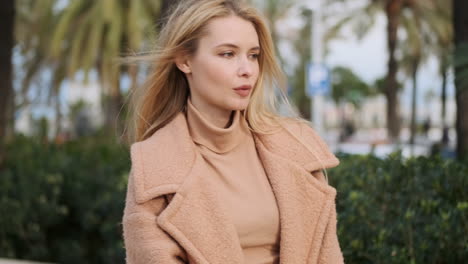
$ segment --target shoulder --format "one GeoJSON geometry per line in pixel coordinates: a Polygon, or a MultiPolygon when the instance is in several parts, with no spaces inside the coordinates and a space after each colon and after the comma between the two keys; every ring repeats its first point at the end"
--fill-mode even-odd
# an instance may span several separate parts
{"type": "Polygon", "coordinates": [[[143,202],[155,197],[166,194],[175,192],[183,180],[185,175],[189,172],[195,158],[195,154],[187,127],[185,118],[183,114],[179,114],[177,117],[165,126],[158,130],[150,137],[142,141],[132,144],[130,149],[131,155],[132,171],[131,175],[135,192],[134,190],[136,202],[143,202]]]}
{"type": "Polygon", "coordinates": [[[271,151],[280,156],[294,161],[310,171],[318,169],[329,168],[337,166],[340,162],[330,150],[327,144],[311,126],[309,122],[303,120],[290,118],[281,118],[279,121],[279,128],[273,130],[273,132],[268,134],[258,135],[258,137],[263,144],[271,151]]]}
{"type": "Polygon", "coordinates": [[[303,120],[289,119],[283,122],[285,130],[288,130],[293,136],[297,136],[297,139],[301,141],[302,144],[309,148],[309,147],[313,148],[315,152],[326,154],[331,154],[328,144],[324,140],[316,131],[312,126],[310,122],[303,120]]]}

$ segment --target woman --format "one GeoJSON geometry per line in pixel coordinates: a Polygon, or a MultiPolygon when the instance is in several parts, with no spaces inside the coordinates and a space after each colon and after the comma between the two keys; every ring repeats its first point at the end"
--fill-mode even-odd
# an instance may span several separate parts
{"type": "Polygon", "coordinates": [[[342,256],[336,234],[335,189],[329,186],[321,170],[336,166],[338,161],[319,137],[306,123],[297,119],[280,117],[275,111],[273,87],[281,87],[281,71],[276,63],[272,41],[264,21],[255,10],[239,1],[231,0],[195,0],[182,2],[172,13],[159,36],[159,46],[154,59],[156,63],[144,89],[134,94],[134,143],[131,148],[132,167],[129,178],[126,205],[123,218],[124,239],[128,263],[194,263],[201,264],[240,263],[343,263],[342,256]]]}

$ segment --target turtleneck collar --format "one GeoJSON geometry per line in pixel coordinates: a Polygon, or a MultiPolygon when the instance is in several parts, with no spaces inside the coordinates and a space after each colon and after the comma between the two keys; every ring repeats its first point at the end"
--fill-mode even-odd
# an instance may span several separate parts
{"type": "Polygon", "coordinates": [[[229,127],[225,128],[220,128],[214,125],[208,120],[194,107],[189,97],[187,104],[187,121],[191,136],[194,142],[207,148],[214,152],[219,154],[228,152],[240,144],[246,136],[250,135],[250,131],[247,123],[242,113],[238,110],[233,112],[232,121],[229,127]]]}

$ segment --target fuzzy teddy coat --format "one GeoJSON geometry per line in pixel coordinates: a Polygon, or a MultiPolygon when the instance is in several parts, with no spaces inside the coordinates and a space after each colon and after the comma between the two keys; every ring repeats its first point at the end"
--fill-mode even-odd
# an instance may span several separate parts
{"type": "MultiPolygon", "coordinates": [[[[126,260],[128,264],[158,263],[169,264],[182,263],[205,264],[239,264],[244,263],[242,250],[236,230],[224,211],[224,206],[217,193],[217,187],[205,175],[206,167],[190,136],[185,116],[181,112],[168,124],[154,133],[150,138],[132,145],[131,150],[132,169],[129,177],[126,202],[123,218],[123,233],[126,252],[126,260]]],[[[297,122],[289,122],[284,129],[276,133],[267,135],[253,134],[258,153],[270,182],[280,213],[280,264],[333,264],[344,263],[336,232],[335,189],[328,185],[321,172],[322,166],[329,168],[338,165],[339,161],[328,149],[325,143],[308,125],[297,122]]]]}

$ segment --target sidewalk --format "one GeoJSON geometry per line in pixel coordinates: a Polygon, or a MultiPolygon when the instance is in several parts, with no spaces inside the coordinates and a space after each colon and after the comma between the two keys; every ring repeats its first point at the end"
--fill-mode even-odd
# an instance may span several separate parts
{"type": "MultiPolygon", "coordinates": [[[[420,156],[429,156],[431,153],[431,149],[434,144],[440,141],[441,135],[440,129],[434,128],[430,130],[427,136],[421,135],[418,134],[415,139],[415,144],[413,145],[408,144],[409,138],[409,130],[406,128],[401,130],[400,137],[400,144],[391,143],[387,137],[387,132],[385,128],[380,128],[376,129],[358,130],[349,138],[343,142],[338,142],[339,134],[339,130],[330,130],[323,136],[326,142],[329,144],[331,151],[335,153],[340,152],[351,154],[366,154],[373,153],[375,156],[383,158],[396,151],[401,150],[403,157],[420,156]]],[[[454,151],[455,147],[455,132],[450,130],[450,138],[449,147],[450,151],[454,151]]]]}

